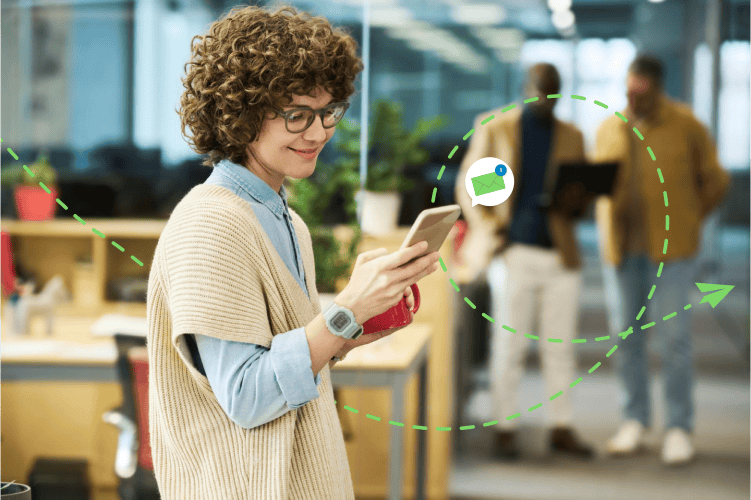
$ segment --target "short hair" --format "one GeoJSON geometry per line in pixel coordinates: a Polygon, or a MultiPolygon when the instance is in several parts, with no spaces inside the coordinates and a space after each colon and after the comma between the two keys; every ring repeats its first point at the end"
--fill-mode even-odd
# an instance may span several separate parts
{"type": "Polygon", "coordinates": [[[225,159],[241,165],[247,161],[246,145],[256,140],[267,115],[290,104],[294,94],[307,96],[320,86],[331,94],[335,102],[346,101],[355,91],[354,80],[364,67],[357,53],[357,42],[342,28],[332,28],[328,20],[302,12],[298,13],[293,6],[281,6],[274,13],[255,6],[232,8],[224,17],[212,23],[207,34],[194,36],[191,42],[192,59],[187,63],[179,111],[183,133],[194,152],[209,155],[202,164],[212,166],[225,159]],[[190,135],[186,134],[186,127],[190,129],[190,135]]]}
{"type": "Polygon", "coordinates": [[[664,80],[664,66],[660,59],[654,56],[646,54],[639,54],[632,62],[629,66],[629,72],[650,78],[658,88],[662,88],[664,80]]]}
{"type": "Polygon", "coordinates": [[[529,68],[527,74],[527,84],[544,93],[549,94],[556,94],[560,91],[561,85],[561,80],[560,75],[556,67],[549,63],[537,63],[529,68]]]}

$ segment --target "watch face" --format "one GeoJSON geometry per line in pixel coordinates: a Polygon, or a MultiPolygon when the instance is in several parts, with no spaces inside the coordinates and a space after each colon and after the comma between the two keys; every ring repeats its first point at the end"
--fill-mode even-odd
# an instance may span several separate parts
{"type": "Polygon", "coordinates": [[[332,318],[331,322],[334,327],[339,331],[344,330],[348,326],[350,322],[350,318],[347,314],[343,312],[339,312],[332,318]]]}

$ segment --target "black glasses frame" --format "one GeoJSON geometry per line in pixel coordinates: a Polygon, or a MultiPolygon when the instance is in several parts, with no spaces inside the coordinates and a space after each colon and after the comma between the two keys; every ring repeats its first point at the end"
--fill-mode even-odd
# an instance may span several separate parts
{"type": "Polygon", "coordinates": [[[317,116],[321,117],[322,124],[326,130],[327,129],[335,127],[343,117],[347,110],[351,106],[349,102],[344,101],[344,102],[331,103],[323,108],[316,110],[306,106],[298,107],[292,110],[287,111],[279,110],[275,110],[278,116],[283,116],[285,119],[285,126],[290,133],[301,133],[308,129],[314,122],[317,116]],[[294,132],[290,130],[288,120],[291,113],[308,110],[313,113],[304,128],[294,132]],[[327,127],[323,122],[324,117],[330,108],[336,107],[339,106],[344,106],[344,110],[342,113],[342,117],[333,125],[327,127]]]}

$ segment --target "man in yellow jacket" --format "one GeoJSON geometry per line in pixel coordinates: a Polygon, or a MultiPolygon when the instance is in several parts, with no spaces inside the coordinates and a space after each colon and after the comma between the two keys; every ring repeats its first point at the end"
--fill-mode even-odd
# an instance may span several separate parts
{"type": "Polygon", "coordinates": [[[641,54],[630,65],[627,80],[628,108],[621,113],[627,121],[613,114],[598,129],[594,160],[599,161],[618,161],[621,167],[612,194],[597,201],[596,211],[612,334],[618,340],[622,379],[626,392],[625,423],[607,445],[608,453],[615,455],[631,454],[640,447],[645,431],[651,424],[648,359],[646,352],[646,331],[637,327],[677,311],[677,316],[658,324],[656,332],[665,342],[663,364],[667,422],[662,458],[667,465],[685,463],[695,455],[691,437],[694,415],[692,396],[692,346],[689,316],[684,307],[688,302],[688,292],[694,285],[694,260],[699,249],[702,220],[721,200],[730,178],[719,164],[712,139],[687,106],[672,100],[663,93],[663,71],[661,61],[641,54]],[[643,315],[646,307],[650,307],[649,318],[643,315]]]}
{"type": "Polygon", "coordinates": [[[468,151],[463,159],[455,190],[456,200],[462,207],[469,231],[461,248],[462,258],[475,278],[485,271],[491,293],[492,334],[490,360],[490,375],[495,425],[495,453],[501,459],[515,459],[520,455],[514,441],[517,419],[506,418],[533,404],[524,400],[519,407],[516,396],[529,340],[525,335],[530,333],[536,316],[540,317],[539,342],[547,393],[563,393],[545,406],[551,423],[550,446],[552,450],[586,458],[592,457],[592,449],[578,442],[572,429],[571,392],[569,385],[575,378],[575,360],[572,343],[577,323],[579,293],[581,286],[580,258],[574,234],[574,218],[585,210],[580,197],[565,195],[548,202],[558,167],[563,163],[584,161],[585,155],[582,133],[572,125],[556,119],[552,112],[557,100],[546,96],[560,92],[560,77],[555,67],[549,64],[537,64],[530,68],[526,86],[527,98],[539,98],[524,107],[504,112],[499,109],[477,116],[468,151]],[[486,156],[505,161],[514,176],[515,186],[507,201],[495,206],[473,205],[465,186],[465,178],[471,165],[486,156]],[[562,343],[550,343],[547,338],[562,339],[562,343]]]}

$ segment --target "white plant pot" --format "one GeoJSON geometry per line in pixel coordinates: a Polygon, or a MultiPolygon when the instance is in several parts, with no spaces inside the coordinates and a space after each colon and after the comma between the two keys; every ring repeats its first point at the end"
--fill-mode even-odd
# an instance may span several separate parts
{"type": "Polygon", "coordinates": [[[399,215],[402,201],[398,192],[374,192],[362,190],[357,193],[358,209],[361,215],[360,219],[362,232],[368,234],[375,236],[383,236],[391,234],[397,229],[399,215]]]}

